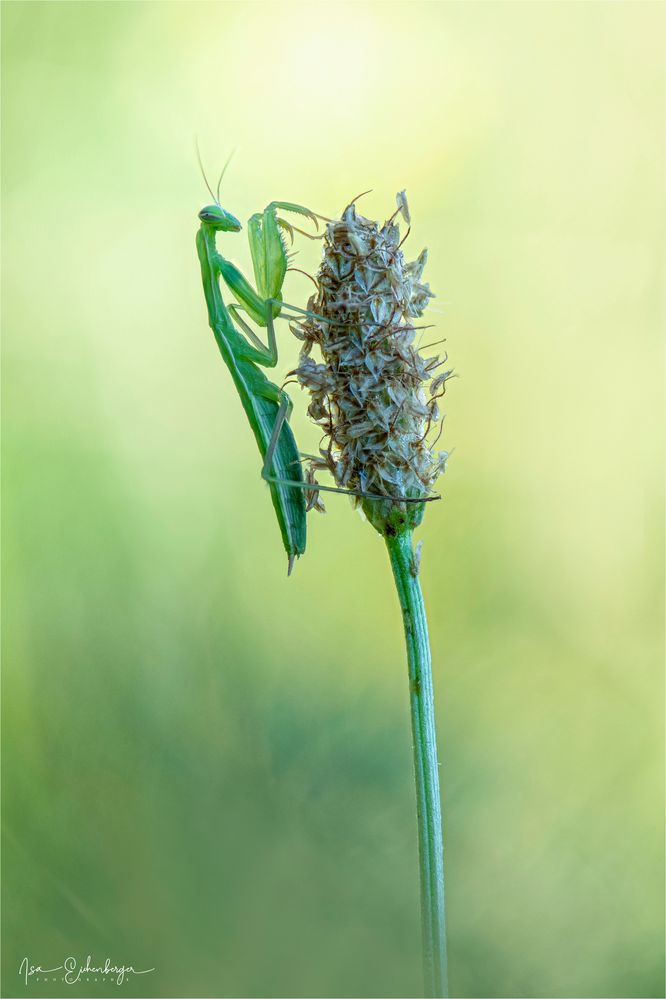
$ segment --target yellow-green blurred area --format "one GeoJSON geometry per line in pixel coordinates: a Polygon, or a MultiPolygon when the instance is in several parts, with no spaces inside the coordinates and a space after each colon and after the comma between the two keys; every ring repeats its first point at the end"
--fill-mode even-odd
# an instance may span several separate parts
{"type": "MultiPolygon", "coordinates": [[[[194,134],[212,179],[235,147],[221,203],[243,221],[274,198],[296,201],[329,216],[370,187],[358,210],[380,219],[393,213],[395,192],[406,187],[413,217],[407,256],[430,248],[426,277],[437,294],[424,344],[441,339],[460,377],[448,384],[444,446],[453,451],[439,503],[424,518],[422,578],[431,623],[444,799],[451,982],[456,997],[663,997],[662,542],[663,5],[655,3],[12,3],[3,4],[4,404],[4,996],[414,996],[421,989],[415,817],[406,675],[400,615],[382,541],[341,496],[327,499],[328,515],[310,517],[308,550],[290,577],[254,440],[208,326],[194,244],[198,210],[209,200],[195,160],[194,134]],[[125,984],[20,981],[22,957],[47,967],[88,956],[157,970],[125,984]]],[[[302,392],[293,386],[295,432],[302,451],[318,446],[302,392]]],[[[219,237],[220,249],[249,271],[247,230],[219,237]]],[[[278,382],[295,366],[299,345],[281,322],[278,382]]],[[[291,273],[285,299],[303,306],[313,289],[306,276],[291,273]]],[[[320,246],[296,235],[298,268],[315,271],[320,246]]]]}

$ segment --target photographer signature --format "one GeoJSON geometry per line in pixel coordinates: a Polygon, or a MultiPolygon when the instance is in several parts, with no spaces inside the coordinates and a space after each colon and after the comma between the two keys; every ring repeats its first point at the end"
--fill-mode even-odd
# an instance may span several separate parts
{"type": "Polygon", "coordinates": [[[153,968],[139,970],[130,965],[116,965],[107,957],[103,964],[94,964],[90,954],[84,963],[79,963],[75,957],[69,955],[61,965],[50,968],[45,968],[40,965],[34,965],[30,963],[28,957],[24,957],[19,968],[19,974],[23,979],[26,986],[32,977],[37,981],[61,972],[61,978],[67,985],[74,985],[83,980],[88,980],[92,977],[112,978],[119,987],[130,975],[141,975],[151,973],[157,969],[153,968]]]}

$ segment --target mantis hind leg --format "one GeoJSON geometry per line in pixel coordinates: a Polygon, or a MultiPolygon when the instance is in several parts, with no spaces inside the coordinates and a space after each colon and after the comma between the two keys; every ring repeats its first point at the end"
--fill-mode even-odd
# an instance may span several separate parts
{"type": "Polygon", "coordinates": [[[440,499],[440,496],[418,497],[390,496],[366,492],[358,490],[350,490],[278,477],[273,474],[273,459],[283,425],[291,413],[293,406],[289,397],[282,390],[278,390],[280,394],[280,403],[273,430],[266,452],[261,474],[263,479],[268,482],[296,488],[313,493],[322,491],[336,493],[361,498],[384,500],[391,500],[396,502],[417,503],[428,502],[440,499]]]}
{"type": "Polygon", "coordinates": [[[273,460],[283,426],[290,416],[293,409],[293,404],[287,393],[271,385],[271,400],[279,403],[279,407],[272,433],[266,450],[261,475],[266,481],[286,485],[303,486],[302,482],[288,480],[272,475],[273,469],[273,460]],[[277,389],[277,397],[272,390],[277,389]]]}

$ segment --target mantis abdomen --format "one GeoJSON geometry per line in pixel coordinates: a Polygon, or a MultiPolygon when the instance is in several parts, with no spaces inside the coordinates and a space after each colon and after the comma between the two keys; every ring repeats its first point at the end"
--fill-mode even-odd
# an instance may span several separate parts
{"type": "MultiPolygon", "coordinates": [[[[286,397],[286,393],[268,379],[254,363],[227,357],[225,350],[220,350],[226,361],[255,437],[261,455],[264,459],[272,437],[280,407],[278,402],[286,397]]],[[[293,486],[279,485],[270,481],[271,498],[278,520],[284,545],[290,559],[304,553],[306,545],[306,520],[304,515],[305,505],[303,490],[293,486]]],[[[272,464],[276,478],[304,482],[299,453],[289,422],[284,421],[281,428],[278,447],[273,451],[272,464]]]]}

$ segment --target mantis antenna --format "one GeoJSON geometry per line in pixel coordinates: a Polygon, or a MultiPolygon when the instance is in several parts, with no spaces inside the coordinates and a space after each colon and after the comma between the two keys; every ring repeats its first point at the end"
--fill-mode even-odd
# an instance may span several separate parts
{"type": "Polygon", "coordinates": [[[216,200],[219,205],[220,186],[224,175],[234,155],[236,150],[234,148],[230,154],[222,170],[217,184],[216,193],[216,200]]]}
{"type": "MultiPolygon", "coordinates": [[[[195,146],[199,167],[206,186],[214,201],[219,205],[219,201],[216,197],[207,178],[202,161],[199,145],[198,137],[195,137],[195,146]]],[[[219,182],[218,184],[218,193],[219,191],[219,182]]]]}

